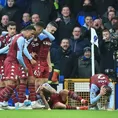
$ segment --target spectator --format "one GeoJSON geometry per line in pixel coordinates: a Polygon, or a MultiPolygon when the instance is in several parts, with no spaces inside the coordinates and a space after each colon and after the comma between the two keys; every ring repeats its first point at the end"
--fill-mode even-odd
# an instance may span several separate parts
{"type": "Polygon", "coordinates": [[[117,21],[118,23],[118,17],[113,17],[111,20],[104,24],[104,27],[108,29],[110,32],[113,32],[113,26],[117,21]]]}
{"type": "Polygon", "coordinates": [[[113,58],[114,48],[111,37],[110,38],[110,34],[109,30],[105,29],[105,31],[104,29],[102,33],[103,39],[101,41],[99,45],[100,53],[100,59],[101,57],[100,64],[100,69],[101,73],[107,74],[105,73],[108,71],[113,71],[114,69],[114,59],[113,58]]]}
{"type": "Polygon", "coordinates": [[[113,6],[115,8],[117,8],[117,4],[117,0],[108,0],[110,1],[106,0],[95,0],[96,7],[97,11],[97,12],[101,17],[107,10],[108,6],[113,6]],[[115,7],[115,6],[116,6],[116,7],[115,7]]]}
{"type": "Polygon", "coordinates": [[[66,38],[70,38],[73,28],[76,26],[76,20],[75,19],[71,17],[70,10],[71,9],[67,6],[65,6],[62,8],[61,15],[60,17],[56,19],[57,24],[58,22],[58,26],[57,37],[56,38],[59,45],[61,41],[61,40],[66,37],[66,38]]]}
{"type": "Polygon", "coordinates": [[[38,14],[43,22],[46,24],[47,24],[51,21],[55,19],[57,17],[56,10],[53,3],[53,0],[31,0],[31,5],[30,12],[31,10],[31,15],[34,14],[38,14]]]}
{"type": "Polygon", "coordinates": [[[91,0],[84,0],[82,7],[79,13],[78,14],[77,19],[79,24],[82,26],[84,25],[86,15],[87,16],[91,16],[93,20],[97,17],[97,14],[93,5],[92,4],[91,0]]]}
{"type": "Polygon", "coordinates": [[[83,50],[86,46],[90,46],[90,43],[88,39],[84,39],[84,37],[82,35],[81,28],[79,27],[74,27],[72,34],[73,35],[70,39],[69,42],[70,40],[70,45],[72,50],[76,55],[77,57],[82,56],[83,52],[83,50]]]}
{"type": "Polygon", "coordinates": [[[31,21],[32,19],[32,24],[35,24],[39,22],[40,20],[40,18],[38,14],[33,14],[32,17],[31,21]]]}
{"type": "Polygon", "coordinates": [[[4,14],[9,16],[9,20],[12,21],[16,22],[18,29],[19,31],[20,29],[20,24],[22,16],[22,12],[21,12],[19,8],[18,10],[18,8],[15,4],[15,0],[7,0],[7,5],[2,9],[2,13],[0,14],[4,15],[4,14]]]}
{"type": "Polygon", "coordinates": [[[71,11],[73,16],[76,18],[77,15],[81,8],[81,3],[82,5],[81,0],[58,0],[59,4],[59,6],[60,12],[61,10],[64,5],[68,5],[71,11]]]}
{"type": "Polygon", "coordinates": [[[21,9],[22,13],[27,12],[31,11],[30,10],[30,8],[31,0],[16,0],[16,5],[21,9]]]}
{"type": "Polygon", "coordinates": [[[23,16],[22,21],[23,19],[21,26],[22,24],[22,29],[26,27],[31,24],[30,18],[30,14],[28,13],[24,13],[23,16]]]}
{"type": "Polygon", "coordinates": [[[72,71],[74,67],[74,64],[73,64],[75,61],[74,62],[75,58],[74,54],[70,48],[69,40],[65,38],[63,39],[62,40],[60,46],[58,49],[52,48],[51,51],[51,62],[52,62],[54,66],[53,67],[54,71],[53,73],[52,80],[53,82],[58,81],[58,78],[59,72],[60,70],[60,75],[62,75],[65,77],[63,78],[68,78],[72,77],[72,71]]]}
{"type": "MultiPolygon", "coordinates": [[[[75,67],[74,70],[76,72],[73,72],[73,75],[75,75],[75,77],[80,78],[90,78],[92,75],[92,71],[91,56],[91,48],[89,47],[85,47],[84,50],[84,55],[77,59],[77,60],[74,67],[75,67]]],[[[99,66],[96,60],[95,61],[95,72],[96,74],[100,72],[99,67],[99,66]]]]}
{"type": "Polygon", "coordinates": [[[102,31],[104,28],[102,21],[102,19],[98,18],[99,19],[95,19],[93,22],[93,28],[95,29],[99,40],[102,38],[102,31]]]}
{"type": "Polygon", "coordinates": [[[3,15],[1,20],[0,29],[3,31],[7,31],[7,25],[9,21],[9,19],[8,15],[3,15]]]}
{"type": "Polygon", "coordinates": [[[104,13],[103,17],[107,18],[107,16],[108,12],[113,11],[117,12],[116,13],[117,16],[118,14],[118,13],[114,8],[113,6],[108,6],[107,10],[108,11],[104,13]]]}
{"type": "Polygon", "coordinates": [[[85,18],[85,22],[83,26],[82,27],[82,33],[85,37],[86,36],[86,32],[90,30],[90,29],[93,25],[93,20],[91,16],[86,16],[85,18]]]}

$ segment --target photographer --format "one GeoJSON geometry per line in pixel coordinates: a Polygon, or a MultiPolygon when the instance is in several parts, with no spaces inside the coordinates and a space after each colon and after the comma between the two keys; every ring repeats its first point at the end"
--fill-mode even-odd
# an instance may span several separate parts
{"type": "Polygon", "coordinates": [[[102,35],[103,39],[99,42],[100,54],[100,59],[101,57],[100,64],[100,69],[101,73],[102,73],[112,76],[114,69],[114,60],[113,55],[115,50],[114,45],[114,43],[112,37],[111,38],[110,33],[108,29],[106,29],[102,31],[102,35]]]}

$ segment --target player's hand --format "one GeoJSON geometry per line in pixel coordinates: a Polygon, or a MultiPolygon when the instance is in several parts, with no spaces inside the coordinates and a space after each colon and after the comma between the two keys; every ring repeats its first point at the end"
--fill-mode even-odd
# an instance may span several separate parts
{"type": "Polygon", "coordinates": [[[37,62],[33,59],[30,60],[30,61],[32,65],[35,65],[37,62]]]}
{"type": "Polygon", "coordinates": [[[104,84],[101,88],[100,93],[101,96],[104,96],[106,93],[106,89],[104,88],[104,84]]]}
{"type": "Polygon", "coordinates": [[[31,55],[35,60],[35,57],[38,55],[34,52],[32,52],[31,55]]]}
{"type": "Polygon", "coordinates": [[[88,105],[88,101],[84,99],[82,99],[81,102],[81,104],[88,105]]]}
{"type": "Polygon", "coordinates": [[[24,70],[27,74],[28,72],[28,68],[26,68],[28,67],[24,68],[24,70]]]}
{"type": "Polygon", "coordinates": [[[54,21],[58,22],[61,21],[61,18],[58,18],[54,21]]]}
{"type": "Polygon", "coordinates": [[[49,65],[49,72],[52,72],[52,67],[53,66],[49,65]]]}
{"type": "Polygon", "coordinates": [[[91,20],[88,24],[88,27],[89,29],[93,27],[93,22],[91,20]]]}

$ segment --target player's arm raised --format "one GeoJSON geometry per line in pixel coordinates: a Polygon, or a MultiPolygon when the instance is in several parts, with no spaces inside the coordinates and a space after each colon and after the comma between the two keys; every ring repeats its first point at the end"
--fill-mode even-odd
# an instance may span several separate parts
{"type": "Polygon", "coordinates": [[[93,104],[97,103],[97,102],[101,97],[103,93],[104,95],[104,93],[103,89],[99,90],[101,91],[100,94],[96,95],[96,93],[99,89],[96,85],[92,84],[91,86],[90,93],[90,103],[93,104]]]}

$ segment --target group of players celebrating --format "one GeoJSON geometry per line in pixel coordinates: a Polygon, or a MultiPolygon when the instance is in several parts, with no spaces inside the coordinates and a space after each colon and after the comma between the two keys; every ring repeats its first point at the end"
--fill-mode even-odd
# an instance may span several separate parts
{"type": "Polygon", "coordinates": [[[43,22],[39,22],[34,25],[27,26],[26,28],[22,30],[20,34],[16,34],[16,26],[15,22],[11,21],[7,24],[7,28],[8,32],[2,32],[1,36],[0,37],[0,110],[9,109],[35,109],[39,108],[50,109],[69,109],[86,110],[90,109],[90,106],[91,106],[97,109],[97,103],[102,96],[109,96],[106,98],[110,98],[108,101],[108,105],[105,109],[113,109],[114,104],[113,95],[112,84],[107,76],[103,74],[98,74],[91,77],[90,82],[90,105],[89,107],[88,102],[88,101],[77,95],[75,92],[71,91],[65,89],[60,91],[59,93],[47,83],[48,81],[49,72],[51,71],[50,50],[51,42],[56,39],[53,35],[54,33],[57,29],[57,25],[55,22],[51,22],[47,25],[45,29],[43,28],[45,27],[43,22]],[[80,102],[85,105],[79,106],[71,106],[66,104],[67,100],[67,97],[69,97],[80,102]],[[14,107],[9,106],[8,101],[11,97],[12,98],[14,105],[14,107]],[[28,98],[26,98],[26,88],[28,88],[29,93],[28,98]],[[30,100],[30,105],[25,105],[27,99],[28,103],[30,100]],[[41,101],[43,102],[39,102],[39,99],[43,100],[41,101]]]}

